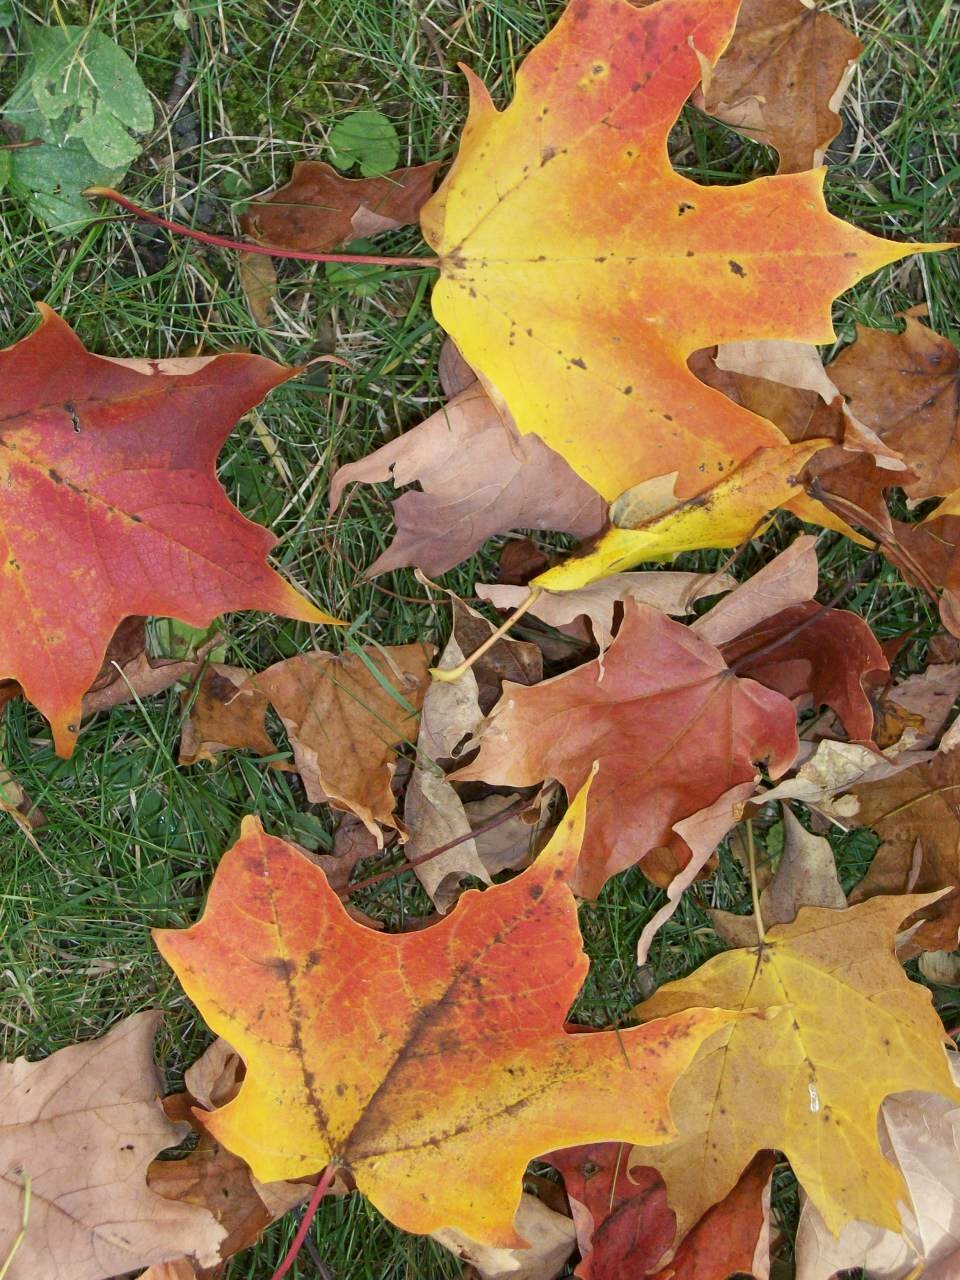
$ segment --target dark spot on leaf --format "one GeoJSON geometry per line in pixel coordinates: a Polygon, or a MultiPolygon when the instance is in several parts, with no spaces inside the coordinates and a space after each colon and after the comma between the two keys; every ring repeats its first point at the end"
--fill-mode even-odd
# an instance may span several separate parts
{"type": "Polygon", "coordinates": [[[570,364],[584,370],[588,369],[585,361],[581,357],[570,359],[570,364]]]}
{"type": "Polygon", "coordinates": [[[731,259],[728,264],[731,272],[741,278],[745,277],[746,273],[745,269],[737,262],[731,259]]]}
{"type": "Polygon", "coordinates": [[[531,900],[536,901],[543,895],[544,890],[542,885],[534,884],[529,887],[528,895],[531,900]]]}
{"type": "Polygon", "coordinates": [[[678,216],[682,217],[686,212],[694,210],[695,206],[689,202],[683,201],[678,206],[678,216]]]}

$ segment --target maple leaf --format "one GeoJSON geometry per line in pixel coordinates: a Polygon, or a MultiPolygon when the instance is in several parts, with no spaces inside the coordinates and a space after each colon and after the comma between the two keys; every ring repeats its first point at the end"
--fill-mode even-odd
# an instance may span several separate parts
{"type": "Polygon", "coordinates": [[[51,723],[57,753],[70,755],[79,727],[83,694],[95,680],[117,624],[131,615],[162,614],[202,628],[227,609],[263,609],[315,623],[335,621],[310,604],[264,562],[276,538],[237,513],[213,474],[217,454],[234,420],[295,373],[259,356],[233,354],[184,361],[126,362],[91,355],[64,321],[40,303],[42,323],[33,334],[0,353],[0,677],[14,679],[51,723]]]}
{"type": "Polygon", "coordinates": [[[476,380],[431,417],[363,459],[340,468],[331,480],[331,508],[336,510],[345,486],[351,482],[377,483],[392,479],[398,487],[418,480],[423,492],[406,492],[393,503],[397,532],[395,539],[366,572],[370,576],[414,564],[430,575],[440,575],[471,556],[488,537],[517,528],[557,529],[582,539],[599,531],[605,520],[605,506],[598,494],[579,478],[565,461],[536,436],[520,437],[507,418],[497,409],[476,380]]]}
{"type": "Polygon", "coordinates": [[[290,180],[267,196],[251,202],[241,221],[244,232],[260,243],[300,251],[323,252],[347,241],[366,238],[383,231],[416,222],[421,207],[430,194],[438,161],[409,169],[398,169],[378,177],[356,179],[346,178],[326,163],[314,161],[294,163],[290,180]]]}
{"type": "Polygon", "coordinates": [[[554,591],[576,590],[608,575],[649,560],[659,560],[678,553],[712,547],[734,547],[750,539],[767,525],[769,512],[794,500],[802,490],[801,469],[825,442],[815,441],[758,450],[705,492],[678,502],[675,475],[655,477],[624,492],[610,508],[610,526],[595,542],[532,580],[530,585],[554,591]]]}
{"type": "Polygon", "coordinates": [[[726,1280],[731,1273],[752,1271],[755,1257],[769,1251],[769,1182],[775,1159],[771,1152],[758,1155],[728,1196],[711,1210],[691,1229],[668,1264],[661,1271],[656,1268],[674,1241],[675,1217],[668,1205],[664,1183],[653,1168],[629,1167],[629,1151],[624,1144],[601,1143],[550,1153],[545,1159],[561,1172],[577,1227],[582,1259],[573,1273],[583,1280],[641,1280],[656,1273],[654,1280],[726,1280]]]}
{"type": "Polygon", "coordinates": [[[713,71],[705,75],[703,93],[694,99],[697,106],[750,137],[774,147],[780,155],[779,172],[797,172],[821,165],[827,147],[840,131],[841,121],[837,112],[864,45],[831,15],[804,0],[743,0],[732,39],[713,71]]]}
{"type": "Polygon", "coordinates": [[[953,892],[928,906],[922,913],[923,925],[911,936],[911,945],[918,949],[953,951],[957,946],[960,923],[960,811],[956,802],[960,785],[960,749],[953,749],[890,777],[850,789],[859,802],[855,822],[873,828],[882,840],[865,878],[852,890],[851,902],[860,902],[879,894],[901,893],[909,887],[921,892],[951,888],[953,892]]]}
{"type": "Polygon", "coordinates": [[[785,771],[797,755],[795,712],[785,697],[732,674],[715,648],[649,606],[627,600],[621,629],[604,657],[527,689],[509,684],[482,732],[480,753],[470,765],[453,775],[454,781],[481,780],[500,786],[529,786],[556,777],[572,799],[590,775],[593,760],[599,760],[599,771],[590,793],[585,851],[572,880],[575,893],[594,898],[610,876],[638,862],[650,849],[675,842],[674,824],[708,807],[731,790],[758,777],[755,762],[763,759],[774,778],[785,771]]]}
{"type": "Polygon", "coordinates": [[[521,1176],[530,1158],[560,1145],[610,1138],[658,1142],[669,1137],[668,1094],[703,1040],[734,1015],[700,1010],[635,1029],[586,1035],[565,1034],[564,1020],[588,967],[579,943],[575,902],[564,880],[582,838],[585,798],[579,797],[539,861],[511,881],[483,892],[467,891],[451,914],[429,929],[398,935],[378,934],[351,921],[322,872],[292,847],[263,833],[256,819],[246,818],[240,842],[220,861],[203,919],[186,931],[156,931],[156,943],[211,1026],[237,1048],[248,1069],[237,1098],[204,1120],[214,1137],[249,1163],[256,1177],[266,1182],[310,1174],[332,1163],[351,1172],[361,1190],[399,1227],[423,1233],[454,1226],[480,1243],[515,1249],[524,1243],[511,1225],[519,1199],[521,1176]]]}
{"type": "Polygon", "coordinates": [[[850,739],[869,740],[873,727],[873,710],[863,684],[870,677],[888,671],[888,663],[879,644],[866,622],[853,613],[808,602],[786,609],[722,646],[723,657],[734,670],[792,698],[809,692],[817,706],[827,705],[838,715],[850,739]]]}
{"type": "Polygon", "coordinates": [[[356,653],[334,654],[318,650],[276,663],[250,681],[255,692],[266,696],[283,721],[294,752],[295,763],[309,800],[356,814],[382,847],[381,826],[397,826],[393,816],[396,801],[391,789],[397,745],[416,741],[418,713],[428,684],[427,669],[434,652],[432,645],[414,644],[402,646],[368,646],[356,653]]]}
{"type": "Polygon", "coordinates": [[[439,256],[440,278],[433,294],[434,315],[484,381],[502,397],[521,432],[535,432],[608,500],[642,481],[676,472],[679,500],[700,493],[761,447],[783,444],[779,431],[704,387],[685,367],[690,353],[717,343],[769,338],[815,343],[833,342],[832,299],[871,271],[929,246],[885,243],[828,215],[822,195],[824,171],[764,178],[734,188],[704,187],[678,175],[668,161],[666,138],[684,102],[701,79],[702,59],[715,64],[732,34],[740,0],[662,0],[641,10],[624,0],[572,0],[552,32],[529,54],[518,72],[515,100],[501,113],[470,71],[470,112],[454,167],[421,213],[422,232],[439,256]]]}
{"type": "Polygon", "coordinates": [[[0,1256],[11,1263],[5,1274],[7,1280],[99,1280],[187,1254],[196,1255],[205,1266],[217,1263],[224,1231],[209,1212],[196,1206],[169,1202],[147,1189],[146,1168],[156,1153],[181,1141],[189,1126],[168,1120],[158,1100],[159,1079],[153,1060],[153,1041],[160,1014],[148,1011],[128,1017],[100,1039],[67,1047],[39,1062],[0,1063],[0,1256]],[[28,1180],[30,1188],[29,1226],[15,1252],[10,1253],[22,1219],[22,1202],[28,1180]]]}
{"type": "Polygon", "coordinates": [[[674,1090],[674,1112],[682,1136],[666,1148],[644,1147],[631,1153],[631,1163],[658,1168],[679,1221],[679,1234],[730,1190],[755,1151],[779,1149],[788,1157],[799,1182],[834,1234],[855,1218],[899,1231],[898,1203],[905,1191],[901,1175],[883,1156],[877,1137],[877,1113],[885,1097],[901,1090],[920,1089],[960,1100],[951,1078],[941,1025],[927,990],[909,981],[894,954],[894,939],[900,920],[930,901],[927,895],[875,899],[844,911],[805,907],[794,922],[769,929],[764,946],[721,953],[683,980],[665,985],[634,1011],[639,1018],[658,1017],[689,1005],[716,1002],[730,1008],[779,1009],[776,1015],[725,1028],[674,1090]]]}
{"type": "MultiPolygon", "coordinates": [[[[269,703],[266,695],[256,688],[247,671],[224,664],[211,664],[202,674],[198,687],[184,694],[183,705],[187,715],[183,725],[178,762],[185,767],[201,761],[213,761],[219,753],[230,750],[252,750],[263,756],[273,756],[279,749],[266,732],[265,717],[269,703]]],[[[275,767],[288,768],[280,762],[275,762],[275,767]]]]}
{"type": "MultiPolygon", "coordinates": [[[[872,1280],[905,1280],[909,1276],[932,1280],[952,1280],[960,1263],[960,1243],[956,1226],[960,1206],[960,1111],[951,1100],[921,1092],[910,1092],[887,1098],[881,1110],[881,1144],[903,1173],[910,1195],[910,1204],[905,1208],[902,1233],[894,1233],[860,1222],[850,1223],[836,1240],[830,1235],[815,1208],[809,1202],[802,1206],[796,1241],[797,1280],[828,1280],[840,1271],[862,1267],[872,1280]]],[[[960,1083],[957,1061],[951,1063],[955,1082],[960,1083]]]]}
{"type": "Polygon", "coordinates": [[[919,499],[950,494],[960,486],[960,350],[912,316],[907,316],[901,334],[857,326],[857,341],[845,348],[829,367],[829,374],[858,417],[891,447],[902,453],[911,473],[897,480],[910,498],[919,499]]]}

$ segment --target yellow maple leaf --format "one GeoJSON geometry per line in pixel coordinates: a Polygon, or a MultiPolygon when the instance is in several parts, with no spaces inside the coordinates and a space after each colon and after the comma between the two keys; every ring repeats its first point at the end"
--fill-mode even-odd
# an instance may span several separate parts
{"type": "Polygon", "coordinates": [[[718,343],[777,338],[809,343],[832,342],[831,303],[870,271],[932,246],[886,243],[829,215],[823,199],[824,170],[762,178],[736,187],[703,187],[674,172],[667,153],[667,134],[707,63],[715,64],[733,32],[740,0],[663,0],[640,9],[624,0],[572,0],[554,30],[530,53],[518,73],[515,100],[501,113],[478,78],[467,71],[472,105],[456,162],[441,187],[420,213],[424,235],[438,254],[441,276],[433,295],[434,314],[493,392],[503,398],[522,432],[536,432],[608,500],[644,480],[677,472],[676,496],[681,500],[701,492],[761,447],[784,444],[780,430],[699,382],[685,366],[691,352],[718,343]]]}
{"type": "Polygon", "coordinates": [[[695,1005],[715,1003],[731,1009],[770,1009],[768,1019],[746,1019],[720,1031],[674,1091],[671,1104],[681,1138],[664,1147],[634,1147],[630,1164],[655,1166],[664,1178],[680,1235],[730,1190],[756,1151],[775,1148],[786,1153],[800,1183],[834,1234],[855,1218],[899,1232],[898,1201],[908,1198],[900,1172],[883,1156],[877,1137],[877,1113],[885,1097],[901,1090],[924,1090],[960,1100],[960,1092],[952,1082],[942,1028],[927,990],[908,980],[894,953],[893,940],[900,921],[931,900],[930,894],[877,898],[845,911],[805,907],[792,923],[772,928],[763,947],[724,952],[683,980],[666,985],[634,1012],[642,1019],[660,1017],[695,1005]]]}

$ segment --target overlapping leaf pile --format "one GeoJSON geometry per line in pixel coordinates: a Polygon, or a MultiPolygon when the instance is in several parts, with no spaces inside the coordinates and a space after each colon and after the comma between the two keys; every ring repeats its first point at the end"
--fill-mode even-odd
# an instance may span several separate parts
{"type": "MultiPolygon", "coordinates": [[[[252,817],[219,864],[201,921],[156,941],[218,1040],[161,1108],[149,1048],[155,1019],[140,1013],[93,1042],[0,1068],[0,1269],[8,1280],[97,1280],[147,1266],[149,1280],[221,1275],[228,1259],[304,1198],[359,1190],[404,1230],[432,1235],[485,1276],[554,1280],[572,1257],[582,1280],[720,1280],[737,1271],[768,1280],[779,1228],[769,1209],[772,1170],[788,1161],[803,1193],[796,1275],[817,1280],[859,1264],[882,1278],[955,1273],[960,1086],[929,991],[903,972],[909,956],[932,981],[958,983],[960,730],[950,721],[960,689],[958,350],[912,314],[901,332],[865,330],[825,370],[814,344],[833,341],[830,304],[864,274],[934,246],[884,242],[829,215],[818,170],[860,42],[802,0],[724,0],[574,0],[520,68],[514,99],[502,112],[470,72],[470,111],[455,164],[428,200],[434,165],[355,180],[306,164],[246,217],[254,239],[320,251],[415,219],[438,256],[433,312],[451,336],[440,360],[446,407],[331,478],[334,511],[353,482],[415,484],[394,502],[397,535],[369,573],[415,565],[424,589],[495,534],[548,529],[583,540],[570,558],[514,538],[504,545],[500,582],[476,584],[480,601],[526,613],[524,639],[509,638],[455,596],[446,645],[316,647],[251,673],[206,650],[185,662],[148,656],[142,614],[168,614],[204,628],[225,609],[264,608],[307,622],[334,622],[265,565],[272,538],[232,508],[213,476],[217,453],[233,421],[296,371],[248,354],[146,363],[93,356],[48,309],[36,334],[0,354],[0,705],[23,694],[51,721],[57,751],[70,754],[84,713],[184,683],[183,768],[246,749],[299,776],[304,800],[338,815],[332,850],[312,855],[268,834],[252,817]],[[566,1021],[587,973],[576,906],[634,867],[666,895],[635,926],[641,964],[689,889],[718,864],[739,859],[753,891],[754,915],[712,912],[718,955],[640,1002],[628,1027],[599,1030],[566,1021]],[[938,601],[943,624],[920,671],[912,633],[882,646],[859,615],[820,600],[815,535],[753,543],[754,574],[735,555],[711,572],[629,569],[697,548],[746,546],[782,506],[837,535],[871,544],[938,601]],[[670,167],[666,136],[690,95],[702,109],[777,148],[782,173],[738,187],[697,186],[670,167]],[[392,934],[349,904],[360,860],[401,855],[372,879],[415,871],[438,915],[392,934]],[[825,831],[871,826],[881,843],[868,875],[845,893],[825,831]],[[912,500],[944,499],[920,520],[893,516],[886,494],[896,486],[912,500]],[[524,1174],[537,1157],[559,1170],[567,1193],[524,1174]],[[200,1139],[187,1157],[154,1160],[192,1125],[200,1139]]],[[[42,839],[42,817],[2,771],[0,800],[30,839],[42,839]]]]}

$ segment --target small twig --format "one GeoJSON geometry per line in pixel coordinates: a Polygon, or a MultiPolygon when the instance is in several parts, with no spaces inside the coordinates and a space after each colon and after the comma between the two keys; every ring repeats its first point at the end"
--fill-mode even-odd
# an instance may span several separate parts
{"type": "Polygon", "coordinates": [[[440,259],[434,258],[397,257],[342,253],[297,252],[282,248],[237,241],[202,231],[170,220],[146,210],[110,188],[91,186],[81,193],[88,197],[99,197],[112,201],[144,221],[161,227],[175,234],[217,247],[276,258],[331,263],[361,264],[439,269],[440,259]]]}
{"type": "Polygon", "coordinates": [[[752,819],[747,819],[745,823],[749,869],[755,923],[760,947],[764,947],[766,943],[766,937],[761,913],[759,893],[757,879],[756,852],[752,819]]]}
{"type": "Polygon", "coordinates": [[[291,1268],[299,1253],[323,1197],[329,1189],[335,1175],[335,1168],[332,1164],[327,1166],[312,1194],[290,1247],[270,1280],[281,1280],[291,1268]]]}
{"type": "Polygon", "coordinates": [[[0,144],[0,150],[12,150],[36,147],[43,143],[43,139],[38,138],[27,141],[21,141],[4,143],[0,144]]]}

